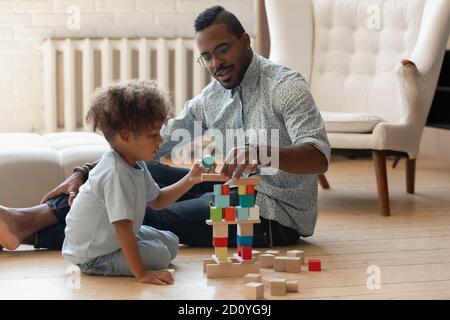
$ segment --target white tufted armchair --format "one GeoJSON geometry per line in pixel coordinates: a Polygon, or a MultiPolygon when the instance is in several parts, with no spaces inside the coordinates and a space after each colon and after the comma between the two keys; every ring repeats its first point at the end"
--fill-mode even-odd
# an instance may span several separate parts
{"type": "Polygon", "coordinates": [[[349,149],[371,149],[373,155],[382,216],[390,213],[385,156],[386,149],[408,153],[407,168],[407,193],[414,193],[415,162],[421,136],[433,97],[450,29],[450,0],[265,0],[265,5],[270,36],[270,59],[299,71],[309,83],[314,98],[323,116],[332,148],[349,149]]]}

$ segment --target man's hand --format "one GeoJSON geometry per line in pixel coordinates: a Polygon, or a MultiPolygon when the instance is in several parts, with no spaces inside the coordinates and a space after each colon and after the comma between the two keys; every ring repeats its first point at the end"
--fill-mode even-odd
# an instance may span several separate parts
{"type": "Polygon", "coordinates": [[[171,275],[169,271],[160,270],[162,271],[147,271],[142,275],[138,278],[139,282],[144,283],[150,283],[154,284],[161,285],[173,284],[174,282],[171,275]]]}
{"type": "Polygon", "coordinates": [[[245,171],[251,172],[255,171],[258,163],[258,157],[256,148],[249,146],[239,147],[232,148],[226,157],[224,165],[220,173],[229,178],[240,178],[245,171]]]}
{"type": "Polygon", "coordinates": [[[63,194],[70,194],[68,203],[70,207],[71,206],[75,197],[78,192],[79,188],[83,183],[83,177],[81,173],[75,172],[70,176],[62,183],[54,189],[45,195],[41,201],[41,204],[45,203],[49,200],[57,197],[63,194]]]}

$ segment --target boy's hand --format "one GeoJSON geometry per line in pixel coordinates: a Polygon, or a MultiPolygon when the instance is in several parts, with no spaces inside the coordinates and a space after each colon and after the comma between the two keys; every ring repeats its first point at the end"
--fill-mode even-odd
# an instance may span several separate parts
{"type": "Polygon", "coordinates": [[[160,271],[147,271],[142,275],[138,278],[139,282],[144,283],[150,283],[154,284],[161,285],[173,284],[173,280],[171,274],[167,271],[162,270],[160,271]]]}
{"type": "Polygon", "coordinates": [[[216,165],[215,165],[208,169],[204,168],[201,164],[201,160],[196,160],[194,164],[191,168],[188,174],[189,178],[189,182],[193,184],[197,184],[201,182],[201,174],[204,173],[215,173],[215,171],[216,165]]]}

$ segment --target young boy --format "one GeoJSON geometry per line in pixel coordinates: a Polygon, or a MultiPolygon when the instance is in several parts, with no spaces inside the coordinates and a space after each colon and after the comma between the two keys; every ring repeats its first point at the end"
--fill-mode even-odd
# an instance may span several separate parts
{"type": "Polygon", "coordinates": [[[195,184],[200,182],[200,174],[207,171],[197,161],[186,176],[176,183],[160,190],[147,169],[143,160],[151,160],[157,152],[162,140],[159,133],[167,114],[167,101],[163,94],[149,81],[133,81],[115,84],[99,90],[94,95],[87,117],[87,122],[93,122],[94,130],[100,129],[111,146],[91,172],[87,181],[81,188],[66,218],[65,240],[63,245],[62,254],[66,259],[79,266],[83,273],[112,276],[135,276],[140,282],[164,285],[173,283],[170,273],[164,270],[176,256],[179,244],[178,236],[169,231],[163,231],[147,226],[142,226],[146,204],[154,209],[162,209],[172,204],[195,184]]]}

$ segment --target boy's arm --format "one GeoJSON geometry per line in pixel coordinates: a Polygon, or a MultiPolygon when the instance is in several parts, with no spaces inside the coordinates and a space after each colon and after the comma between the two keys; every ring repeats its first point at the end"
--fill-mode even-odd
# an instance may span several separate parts
{"type": "Polygon", "coordinates": [[[128,220],[121,220],[113,222],[116,229],[118,240],[125,258],[133,274],[140,282],[151,283],[162,285],[174,283],[173,282],[171,274],[167,271],[154,271],[152,272],[147,270],[141,258],[137,243],[132,227],[132,221],[128,220]]]}
{"type": "Polygon", "coordinates": [[[147,205],[153,209],[158,210],[169,207],[173,203],[189,190],[196,184],[201,182],[201,174],[208,172],[214,172],[215,168],[215,165],[209,169],[204,168],[201,164],[201,160],[196,160],[187,175],[177,182],[160,190],[158,197],[153,200],[148,202],[147,205]]]}
{"type": "Polygon", "coordinates": [[[161,189],[158,197],[146,204],[153,209],[158,210],[169,207],[173,203],[179,198],[193,187],[194,183],[190,181],[189,176],[190,175],[186,175],[180,180],[174,184],[161,189]]]}
{"type": "Polygon", "coordinates": [[[132,228],[132,221],[128,220],[120,220],[113,223],[116,229],[118,240],[123,252],[126,259],[131,270],[134,275],[138,279],[145,273],[146,269],[140,256],[135,235],[134,234],[132,228]]]}

